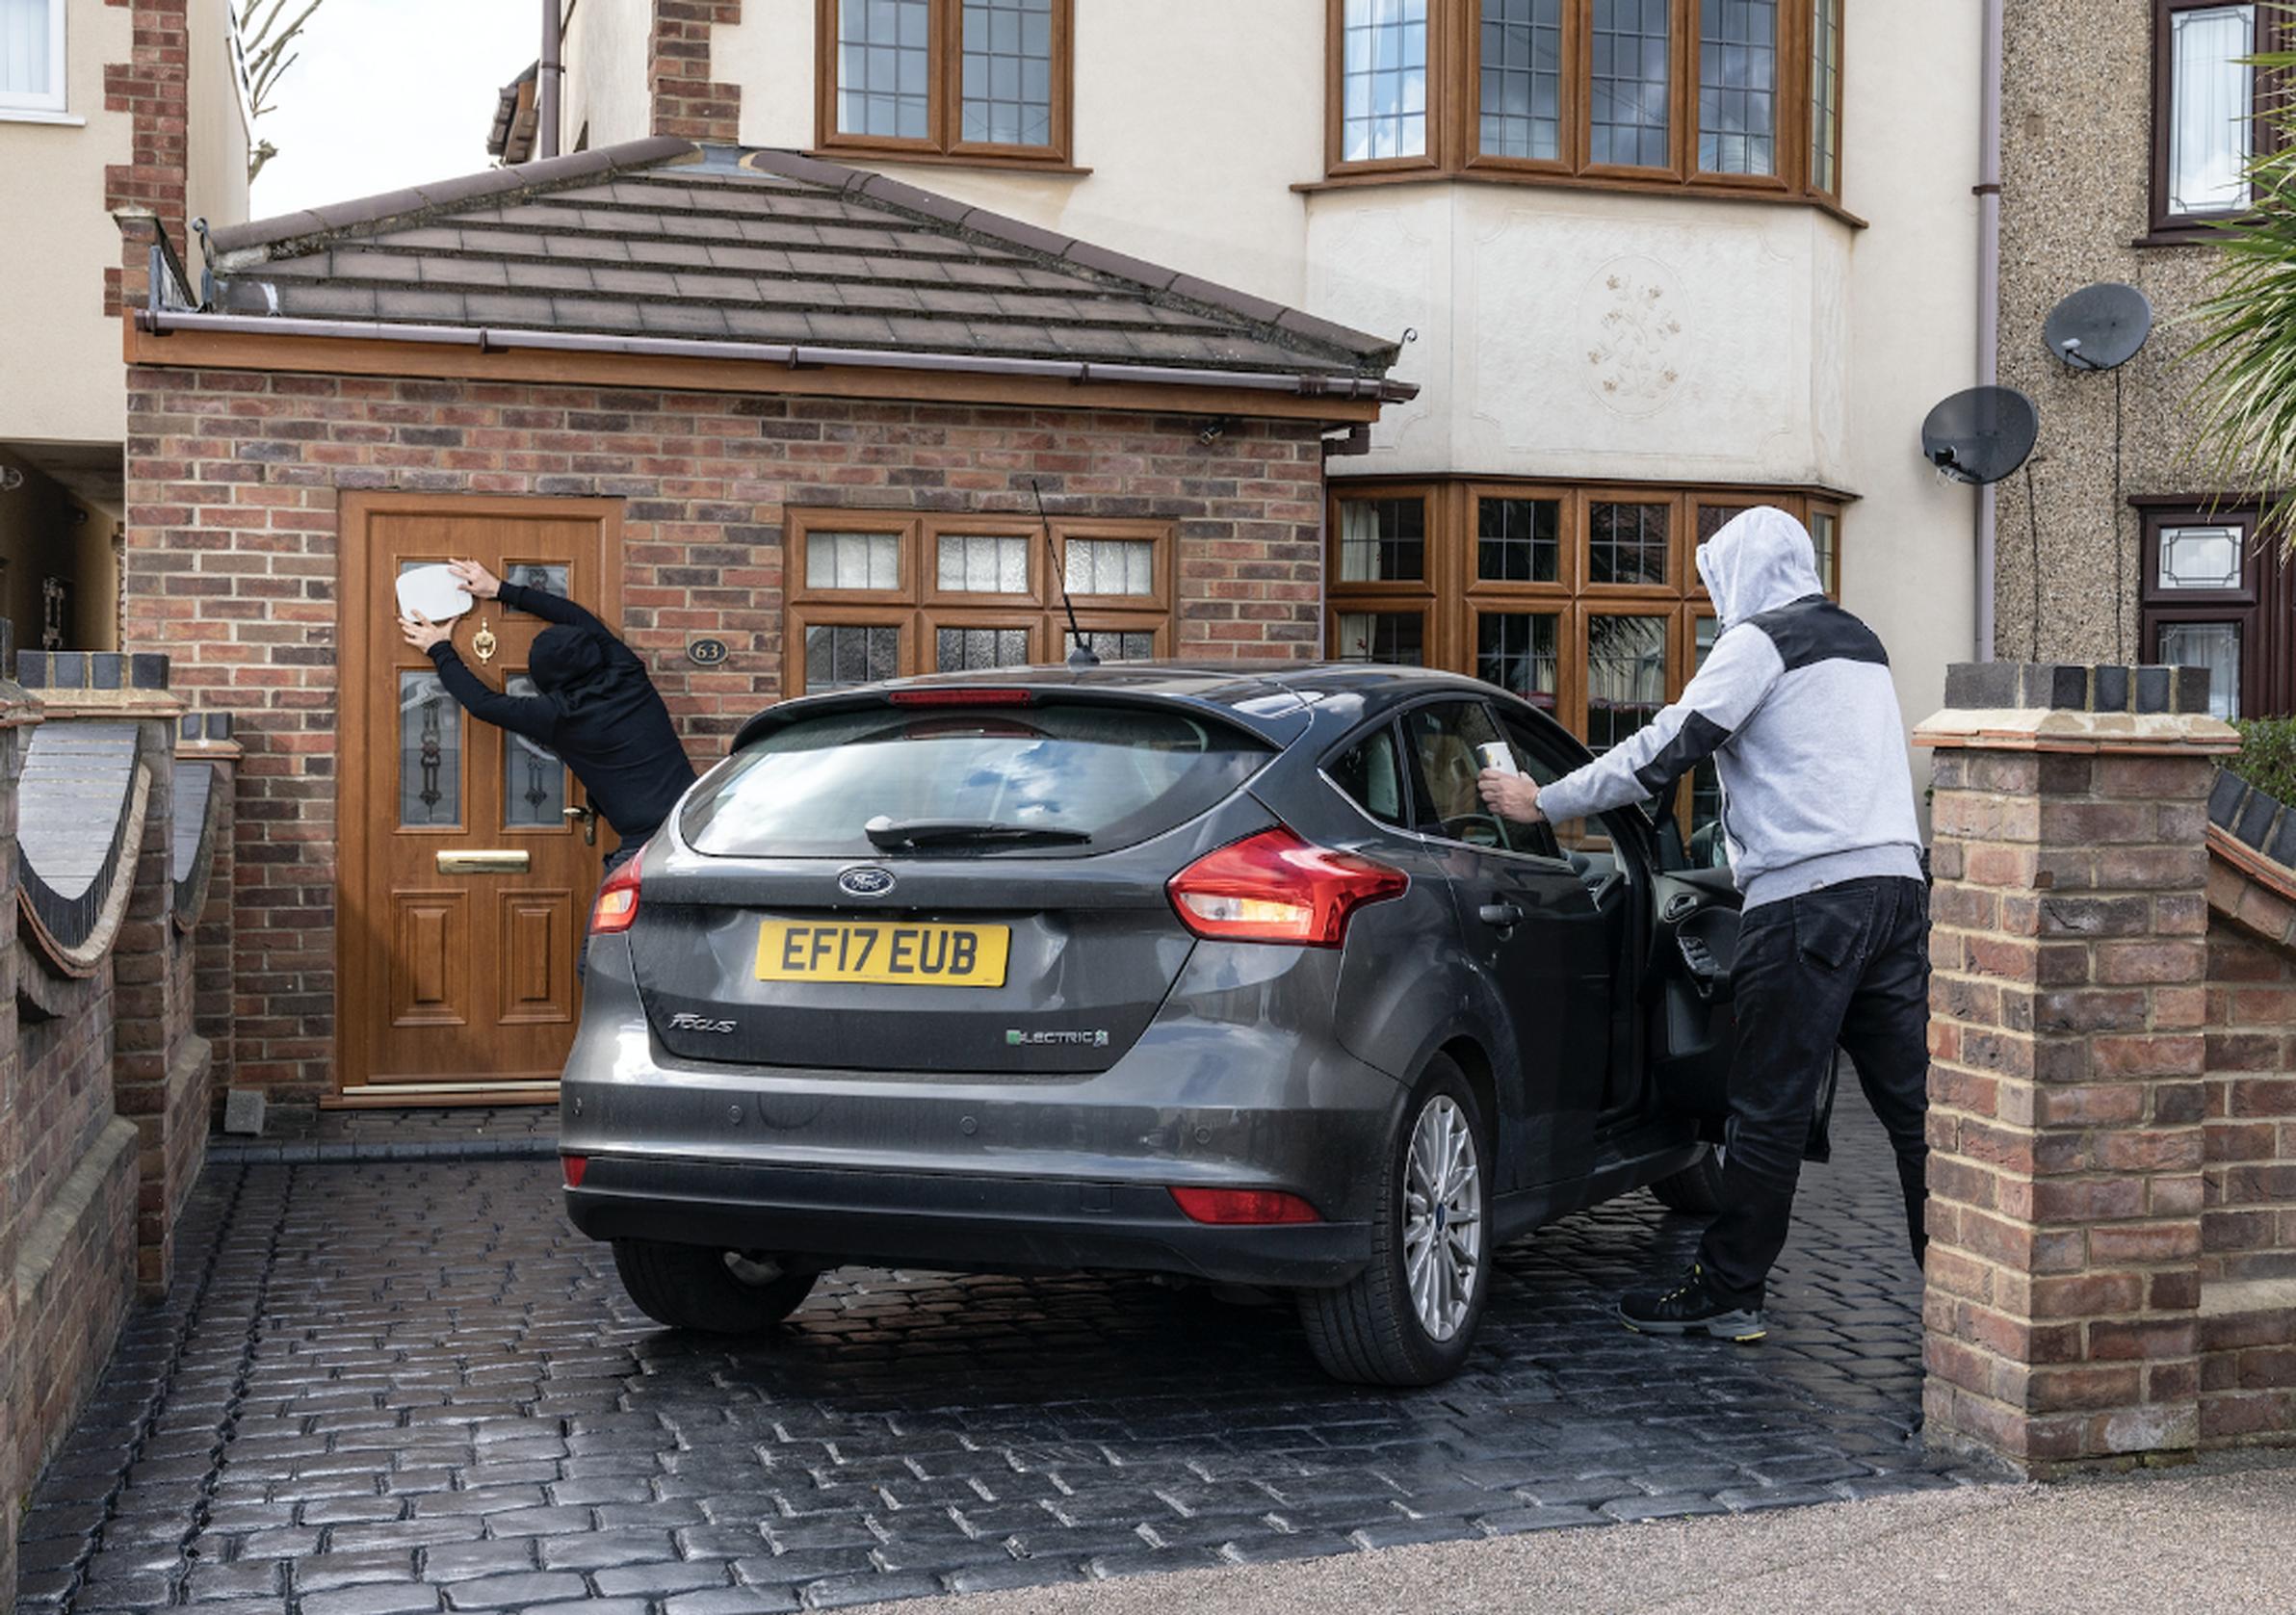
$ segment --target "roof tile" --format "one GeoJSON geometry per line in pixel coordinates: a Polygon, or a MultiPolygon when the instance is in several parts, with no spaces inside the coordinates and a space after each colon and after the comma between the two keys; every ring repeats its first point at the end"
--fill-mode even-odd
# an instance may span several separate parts
{"type": "Polygon", "coordinates": [[[220,300],[225,309],[332,319],[470,324],[589,332],[1328,375],[1382,375],[1396,357],[1394,343],[879,175],[784,151],[748,152],[734,169],[725,150],[657,139],[477,174],[217,232],[228,270],[220,300]]]}

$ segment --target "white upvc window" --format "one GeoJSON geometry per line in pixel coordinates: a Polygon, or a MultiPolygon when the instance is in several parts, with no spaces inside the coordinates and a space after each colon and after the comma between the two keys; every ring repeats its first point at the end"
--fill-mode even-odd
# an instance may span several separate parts
{"type": "Polygon", "coordinates": [[[0,0],[0,112],[62,112],[65,109],[65,51],[66,0],[0,0]]]}

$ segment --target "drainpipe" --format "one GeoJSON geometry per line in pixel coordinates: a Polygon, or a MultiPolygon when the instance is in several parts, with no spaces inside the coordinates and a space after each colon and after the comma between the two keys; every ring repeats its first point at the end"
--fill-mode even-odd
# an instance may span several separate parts
{"type": "MultiPolygon", "coordinates": [[[[2005,0],[1983,0],[1980,175],[1976,191],[1979,206],[1977,340],[1977,380],[1980,385],[1996,385],[1998,379],[2002,107],[2005,0]]],[[[1976,552],[1975,659],[1981,663],[1994,661],[1997,505],[1996,486],[1989,484],[1978,489],[1975,540],[1976,552]]]]}
{"type": "Polygon", "coordinates": [[[554,157],[560,154],[560,105],[562,70],[561,0],[542,0],[543,16],[541,48],[537,73],[537,126],[535,154],[537,159],[554,157]]]}

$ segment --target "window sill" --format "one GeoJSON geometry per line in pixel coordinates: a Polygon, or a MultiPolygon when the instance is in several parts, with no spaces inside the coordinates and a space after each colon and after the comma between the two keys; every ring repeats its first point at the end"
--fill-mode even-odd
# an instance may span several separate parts
{"type": "Polygon", "coordinates": [[[1713,200],[1722,202],[1803,206],[1826,213],[1853,229],[1866,229],[1869,222],[1826,196],[1796,195],[1781,190],[1735,186],[1685,184],[1677,180],[1641,182],[1626,179],[1478,169],[1423,169],[1337,173],[1319,180],[1294,183],[1291,188],[1295,194],[1309,195],[1382,186],[1447,183],[1485,184],[1713,200]]]}
{"type": "Polygon", "coordinates": [[[76,127],[86,127],[87,117],[66,112],[25,108],[0,107],[0,123],[10,122],[76,127]]]}
{"type": "Polygon", "coordinates": [[[2152,249],[2183,247],[2219,245],[2226,234],[2221,225],[2197,225],[2193,226],[2163,226],[2128,243],[2134,249],[2152,249]]]}
{"type": "Polygon", "coordinates": [[[837,147],[815,147],[801,154],[819,161],[849,166],[904,166],[1034,174],[1051,178],[1077,179],[1091,175],[1092,168],[1073,166],[1065,161],[922,151],[837,147]]]}

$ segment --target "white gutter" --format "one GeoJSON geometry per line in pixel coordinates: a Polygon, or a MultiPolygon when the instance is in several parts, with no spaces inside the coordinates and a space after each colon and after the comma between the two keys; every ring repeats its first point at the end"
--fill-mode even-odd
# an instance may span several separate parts
{"type": "Polygon", "coordinates": [[[1193,369],[924,352],[901,352],[549,331],[209,313],[163,308],[137,310],[136,327],[162,336],[176,331],[402,342],[478,349],[482,352],[538,351],[731,360],[801,368],[843,367],[1036,378],[1071,381],[1232,388],[1313,397],[1402,402],[1417,396],[1418,384],[1371,378],[1193,369]]]}
{"type": "MultiPolygon", "coordinates": [[[[2005,0],[1982,0],[1981,135],[1979,182],[1976,188],[1979,208],[1979,241],[1976,369],[1978,385],[1996,385],[1998,379],[2001,222],[2000,205],[2005,0]]],[[[1980,664],[1994,661],[1996,633],[1995,597],[1996,568],[1996,488],[1989,484],[1979,488],[1975,523],[1976,572],[1975,658],[1980,664]]]]}

